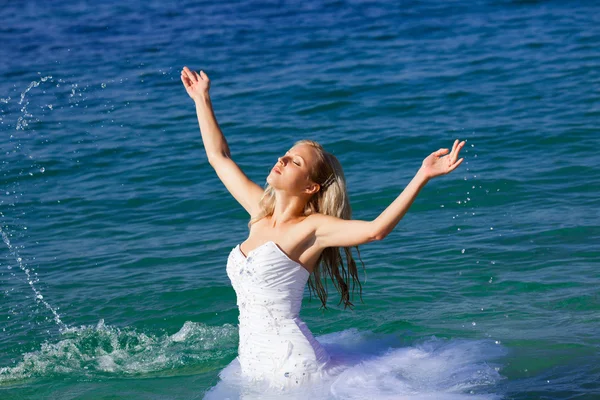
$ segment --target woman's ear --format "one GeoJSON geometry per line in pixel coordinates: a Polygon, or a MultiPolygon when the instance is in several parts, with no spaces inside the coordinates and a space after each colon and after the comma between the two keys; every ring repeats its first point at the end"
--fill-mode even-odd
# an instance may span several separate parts
{"type": "Polygon", "coordinates": [[[320,185],[315,183],[311,183],[306,186],[305,191],[308,194],[312,195],[316,193],[320,190],[320,185]]]}

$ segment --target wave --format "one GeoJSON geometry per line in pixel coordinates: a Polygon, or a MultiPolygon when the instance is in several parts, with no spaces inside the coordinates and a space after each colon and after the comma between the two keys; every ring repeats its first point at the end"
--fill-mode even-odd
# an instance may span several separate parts
{"type": "Polygon", "coordinates": [[[186,321],[179,331],[171,335],[149,335],[130,328],[121,328],[105,325],[104,320],[100,320],[97,325],[83,326],[76,328],[68,328],[61,331],[61,339],[55,343],[44,342],[39,350],[24,354],[23,359],[14,366],[0,368],[0,384],[10,384],[30,378],[45,378],[65,375],[86,377],[144,375],[159,372],[163,376],[165,371],[184,368],[189,372],[192,367],[204,368],[209,365],[216,364],[215,368],[223,363],[223,358],[230,358],[235,355],[235,350],[238,338],[237,326],[226,324],[217,327],[186,321]]]}

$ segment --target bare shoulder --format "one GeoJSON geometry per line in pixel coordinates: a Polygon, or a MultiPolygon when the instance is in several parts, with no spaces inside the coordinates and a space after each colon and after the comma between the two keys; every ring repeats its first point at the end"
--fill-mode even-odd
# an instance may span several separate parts
{"type": "Polygon", "coordinates": [[[306,217],[305,222],[309,225],[310,225],[316,229],[324,224],[329,223],[340,220],[341,219],[334,216],[318,213],[313,213],[306,217]]]}
{"type": "Polygon", "coordinates": [[[331,247],[348,247],[361,245],[376,240],[380,237],[373,221],[357,220],[347,220],[333,216],[316,213],[310,216],[310,223],[315,242],[322,248],[331,247]]]}
{"type": "Polygon", "coordinates": [[[314,213],[309,215],[305,218],[303,222],[307,225],[309,225],[312,229],[316,230],[319,225],[323,224],[327,216],[323,214],[318,213],[314,213]]]}

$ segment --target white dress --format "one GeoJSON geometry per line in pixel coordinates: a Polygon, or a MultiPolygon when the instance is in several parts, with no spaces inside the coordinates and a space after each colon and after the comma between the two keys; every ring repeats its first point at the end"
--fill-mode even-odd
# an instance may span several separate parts
{"type": "Polygon", "coordinates": [[[318,342],[299,316],[304,289],[310,274],[304,267],[289,258],[272,240],[250,251],[246,259],[237,244],[229,254],[226,271],[236,293],[239,310],[239,335],[238,356],[219,373],[220,381],[205,393],[205,400],[242,400],[299,399],[321,400],[340,399],[433,399],[448,400],[499,399],[495,394],[474,395],[472,390],[485,390],[503,378],[488,360],[503,355],[504,349],[490,339],[482,342],[460,339],[448,341],[433,337],[418,341],[411,346],[399,346],[397,335],[381,336],[352,328],[319,336],[318,342]]]}
{"type": "Polygon", "coordinates": [[[326,372],[330,356],[314,337],[305,324],[299,317],[304,289],[310,274],[303,266],[292,260],[271,240],[249,252],[246,259],[238,244],[231,252],[227,264],[227,272],[237,296],[237,304],[239,308],[239,336],[238,359],[242,374],[246,379],[263,381],[273,387],[286,388],[321,379],[326,372]]]}

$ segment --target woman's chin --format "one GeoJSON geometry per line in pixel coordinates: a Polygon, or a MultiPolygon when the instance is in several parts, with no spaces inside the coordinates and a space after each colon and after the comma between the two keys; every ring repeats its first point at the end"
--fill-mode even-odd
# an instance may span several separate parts
{"type": "MultiPolygon", "coordinates": [[[[269,176],[267,179],[267,183],[269,184],[271,188],[279,190],[286,190],[286,186],[284,182],[282,182],[282,178],[279,174],[278,176],[269,176]]],[[[276,175],[276,173],[271,174],[276,175]]]]}
{"type": "Polygon", "coordinates": [[[266,180],[266,181],[271,187],[275,188],[279,186],[278,183],[279,183],[277,177],[275,177],[273,176],[277,174],[275,172],[271,172],[271,174],[269,174],[266,180]]]}

